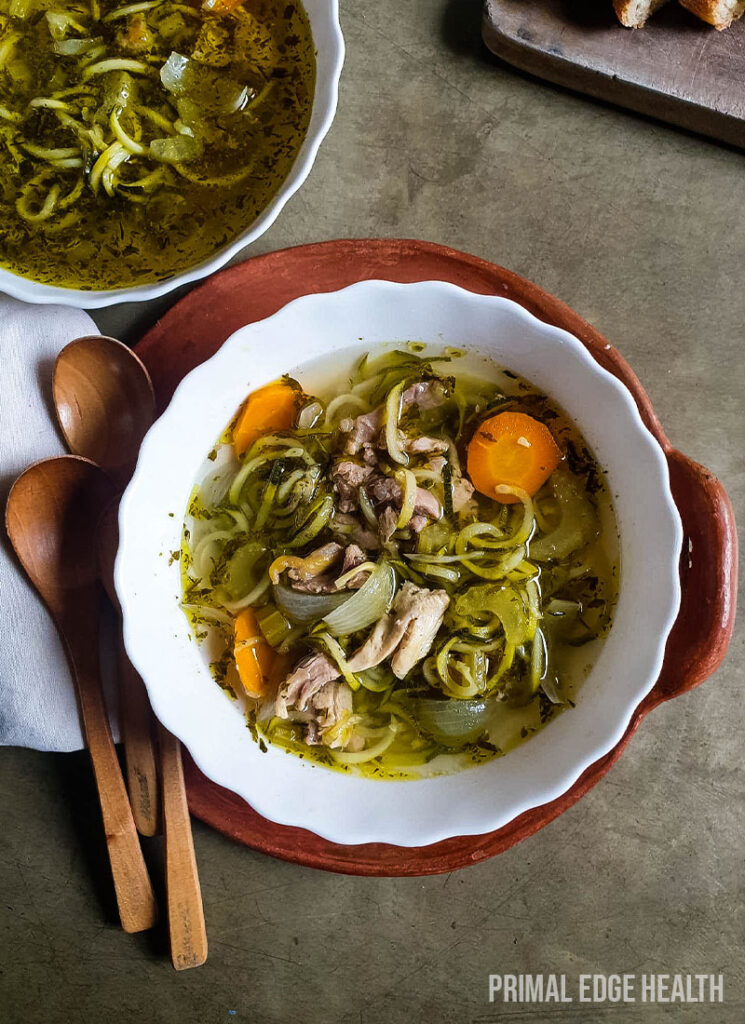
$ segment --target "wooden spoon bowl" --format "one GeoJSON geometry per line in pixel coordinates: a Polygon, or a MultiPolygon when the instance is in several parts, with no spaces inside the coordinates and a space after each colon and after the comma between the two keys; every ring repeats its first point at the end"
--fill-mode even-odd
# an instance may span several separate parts
{"type": "Polygon", "coordinates": [[[90,459],[103,468],[119,486],[124,486],[131,476],[143,437],[152,424],[155,414],[154,393],[147,370],[132,350],[114,338],[93,335],[79,338],[67,345],[60,353],[55,364],[53,379],[53,398],[59,425],[70,451],[90,459]]]}
{"type": "Polygon", "coordinates": [[[6,511],[6,527],[11,542],[25,570],[54,617],[65,620],[75,616],[74,595],[95,587],[98,577],[97,551],[95,543],[96,529],[101,510],[113,496],[113,485],[102,471],[86,459],[71,456],[44,460],[29,467],[16,481],[9,494],[6,511]]]}

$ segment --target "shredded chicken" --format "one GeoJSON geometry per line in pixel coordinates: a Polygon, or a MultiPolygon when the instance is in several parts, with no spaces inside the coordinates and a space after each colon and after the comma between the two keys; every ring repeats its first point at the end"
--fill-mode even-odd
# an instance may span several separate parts
{"type": "Polygon", "coordinates": [[[361,485],[367,481],[374,471],[374,467],[370,465],[365,465],[349,460],[343,460],[335,464],[331,473],[332,479],[339,496],[338,509],[343,513],[355,512],[359,506],[359,490],[361,485]]]}
{"type": "MultiPolygon", "coordinates": [[[[393,672],[399,678],[404,678],[429,652],[449,603],[446,591],[421,588],[407,581],[400,589],[389,612],[380,619],[367,639],[349,661],[351,672],[365,671],[390,658],[393,672]]],[[[313,744],[325,743],[327,732],[343,722],[352,712],[352,693],[347,683],[339,678],[340,672],[336,663],[325,654],[313,652],[302,659],[280,685],[269,712],[283,719],[291,718],[306,723],[306,742],[313,744]]],[[[344,745],[344,732],[340,730],[327,745],[335,747],[344,745]]]]}
{"type": "Polygon", "coordinates": [[[426,410],[434,408],[443,403],[446,397],[439,381],[419,381],[411,385],[402,394],[402,408],[406,409],[414,404],[421,410],[426,410]]]}
{"type": "Polygon", "coordinates": [[[324,574],[308,579],[290,582],[292,589],[303,593],[319,595],[337,593],[338,589],[336,586],[336,577],[325,572],[324,574]]]}
{"type": "Polygon", "coordinates": [[[419,587],[407,581],[399,591],[390,611],[378,621],[370,636],[349,661],[349,667],[352,672],[365,671],[392,657],[391,666],[397,678],[402,678],[420,661],[428,654],[449,603],[449,597],[443,589],[434,591],[419,587]]]}
{"type": "Polygon", "coordinates": [[[368,482],[366,486],[366,493],[374,505],[382,505],[398,503],[400,506],[402,495],[402,489],[398,482],[394,479],[390,477],[379,475],[375,475],[368,482]]]}
{"type": "Polygon", "coordinates": [[[342,575],[366,561],[366,554],[357,544],[351,543],[346,547],[341,572],[342,575]]]}
{"type": "MultiPolygon", "coordinates": [[[[403,498],[403,491],[398,482],[389,477],[372,476],[366,485],[366,492],[375,506],[379,516],[379,534],[383,542],[388,541],[393,534],[403,498]]],[[[431,492],[423,488],[417,488],[413,516],[409,523],[410,530],[418,532],[425,526],[428,520],[438,520],[442,514],[442,509],[438,500],[431,492]]]]}
{"type": "MultiPolygon", "coordinates": [[[[313,716],[305,729],[306,742],[311,742],[310,736],[314,736],[316,745],[325,742],[327,732],[352,715],[352,693],[345,681],[336,680],[327,683],[314,694],[309,703],[309,710],[313,716]]],[[[332,749],[344,746],[346,741],[342,730],[327,744],[332,749]]]]}
{"type": "Polygon", "coordinates": [[[438,454],[447,451],[449,446],[448,442],[442,439],[424,435],[414,438],[403,437],[402,441],[402,447],[404,451],[410,454],[438,454]]]}
{"type": "Polygon", "coordinates": [[[328,682],[337,678],[340,674],[336,663],[326,655],[314,652],[301,660],[279,687],[275,702],[275,714],[281,718],[289,718],[288,709],[293,708],[300,711],[306,710],[308,702],[317,691],[328,682]]]}
{"type": "MultiPolygon", "coordinates": [[[[355,455],[375,442],[382,429],[384,416],[384,408],[380,406],[370,412],[357,417],[341,420],[340,429],[349,435],[345,447],[346,454],[355,455]]],[[[401,405],[402,413],[414,405],[421,411],[434,408],[445,400],[445,395],[439,381],[420,381],[409,386],[402,394],[401,405]]],[[[426,439],[431,442],[436,442],[436,439],[426,439]]],[[[438,449],[428,449],[433,451],[438,449]]]]}
{"type": "Polygon", "coordinates": [[[390,505],[384,508],[379,517],[378,522],[378,529],[380,538],[383,543],[387,543],[393,536],[395,532],[398,518],[398,514],[394,507],[390,505]]]}
{"type": "Polygon", "coordinates": [[[369,412],[352,419],[342,420],[340,427],[342,431],[349,434],[345,447],[345,452],[350,455],[356,455],[364,445],[373,442],[382,428],[383,420],[383,407],[379,407],[369,412]]]}
{"type": "MultiPolygon", "coordinates": [[[[444,615],[449,603],[449,597],[444,590],[430,591],[426,589],[418,589],[416,593],[407,595],[406,605],[398,611],[401,616],[410,616],[405,633],[391,662],[392,669],[397,678],[402,679],[422,660],[428,655],[443,620],[444,615]]],[[[401,593],[405,591],[407,585],[415,588],[409,584],[405,584],[401,593]]]]}
{"type": "MultiPolygon", "coordinates": [[[[342,576],[358,566],[363,564],[367,559],[366,553],[356,544],[353,543],[348,545],[345,551],[344,558],[340,574],[342,576]]],[[[369,577],[369,572],[363,571],[349,579],[345,585],[345,589],[358,589],[366,582],[369,577]]]]}
{"type": "MultiPolygon", "coordinates": [[[[344,721],[352,713],[352,693],[345,681],[339,679],[339,670],[335,663],[323,653],[313,653],[302,660],[280,686],[274,702],[273,712],[278,717],[285,719],[291,718],[306,722],[306,742],[313,744],[324,742],[325,733],[344,721]]],[[[327,745],[334,747],[343,746],[343,732],[327,745]]]]}

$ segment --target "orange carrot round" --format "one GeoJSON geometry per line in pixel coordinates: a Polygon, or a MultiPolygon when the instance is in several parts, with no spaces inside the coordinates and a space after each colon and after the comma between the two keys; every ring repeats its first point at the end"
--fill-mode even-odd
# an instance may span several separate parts
{"type": "Polygon", "coordinates": [[[235,453],[239,457],[250,447],[257,438],[274,430],[289,429],[293,425],[298,405],[299,390],[280,380],[251,393],[246,400],[233,430],[233,441],[235,453]]]}
{"type": "Polygon", "coordinates": [[[274,651],[261,634],[257,618],[251,608],[246,608],[237,615],[234,625],[234,633],[235,637],[234,654],[237,668],[241,682],[247,694],[251,697],[261,697],[267,692],[269,679],[271,675],[275,657],[274,651]]]}
{"type": "Polygon", "coordinates": [[[514,495],[497,493],[496,488],[503,485],[522,489],[532,496],[538,491],[558,465],[563,456],[550,431],[543,423],[524,413],[516,412],[503,412],[487,420],[479,426],[468,447],[467,466],[468,474],[475,488],[481,493],[504,504],[514,503],[518,500],[514,495]]]}

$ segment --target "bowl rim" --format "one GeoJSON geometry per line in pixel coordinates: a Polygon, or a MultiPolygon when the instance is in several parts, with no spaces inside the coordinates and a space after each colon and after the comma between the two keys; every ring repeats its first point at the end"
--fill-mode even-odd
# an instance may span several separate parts
{"type": "MultiPolygon", "coordinates": [[[[198,767],[214,782],[239,794],[259,813],[280,824],[306,828],[331,841],[343,844],[385,842],[403,846],[422,846],[458,835],[479,835],[495,830],[529,809],[550,802],[565,793],[591,764],[606,754],[620,741],[638,705],[653,687],[661,669],[666,641],[678,612],[680,597],[678,558],[683,537],[680,517],[671,492],[667,461],[659,442],[644,424],[634,398],[624,383],[600,366],[580,340],[568,332],[540,320],[518,303],[500,296],[481,295],[439,280],[402,284],[369,279],[336,291],[300,296],[269,317],[237,330],[216,353],[186,376],[176,390],[168,408],[146,437],[132,482],[125,493],[120,510],[121,541],[116,567],[116,585],[123,611],[125,643],[133,662],[146,680],[154,667],[145,641],[146,628],[137,636],[136,588],[127,567],[135,544],[129,525],[132,505],[141,499],[152,458],[157,458],[157,449],[186,406],[193,407],[191,398],[209,376],[217,379],[252,332],[281,331],[283,318],[306,318],[309,305],[351,302],[364,311],[367,301],[387,299],[393,302],[411,298],[414,291],[431,290],[451,300],[504,309],[534,330],[551,336],[590,375],[595,376],[620,404],[637,441],[643,443],[656,470],[654,495],[667,518],[669,545],[664,558],[666,601],[650,642],[649,666],[643,681],[636,686],[613,723],[564,774],[542,784],[540,790],[512,804],[505,815],[479,820],[477,824],[433,823],[410,836],[404,826],[355,825],[343,834],[319,820],[312,810],[288,815],[281,812],[257,790],[237,783],[211,753],[199,750],[199,737],[155,687],[150,694],[158,717],[187,744],[198,767]]],[[[374,786],[416,786],[438,781],[387,783],[365,780],[374,786]]],[[[454,779],[484,771],[485,766],[438,779],[454,779]]],[[[518,749],[530,748],[536,739],[518,749]]],[[[205,452],[215,440],[210,436],[205,452]]],[[[348,335],[357,337],[357,328],[348,335]]]]}
{"type": "Polygon", "coordinates": [[[297,193],[309,176],[321,145],[332,125],[338,104],[339,85],[345,54],[345,45],[339,17],[339,0],[301,0],[311,23],[316,59],[316,82],[308,130],[289,173],[270,202],[241,234],[218,251],[194,266],[163,281],[114,289],[94,290],[71,288],[35,281],[0,266],[0,292],[23,301],[39,305],[54,304],[94,309],[127,302],[143,302],[158,298],[180,287],[202,280],[222,268],[239,253],[258,239],[273,225],[290,199],[297,193]]]}

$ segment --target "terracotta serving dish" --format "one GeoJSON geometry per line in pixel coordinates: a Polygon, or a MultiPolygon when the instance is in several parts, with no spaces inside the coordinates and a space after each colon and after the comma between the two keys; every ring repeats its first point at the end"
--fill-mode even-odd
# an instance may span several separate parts
{"type": "Polygon", "coordinates": [[[659,703],[700,683],[717,667],[725,653],[733,625],[736,572],[736,542],[731,508],[721,486],[709,473],[671,448],[638,381],[617,353],[593,329],[559,301],[510,272],[456,252],[423,243],[383,240],[327,243],[268,255],[225,271],[185,298],[145,337],[137,349],[152,375],[161,408],[183,375],[211,355],[234,330],[248,322],[266,317],[300,294],[333,290],[358,280],[377,277],[400,281],[442,279],[480,293],[501,295],[516,300],[535,315],[578,336],[598,362],[624,381],[635,397],[644,421],[662,445],[669,463],[672,488],[687,533],[680,573],[683,595],[679,617],[668,642],[664,666],[656,685],[637,709],[622,740],[608,755],[591,765],[569,791],[555,801],[524,813],[496,832],[484,836],[452,838],[426,847],[402,848],[380,844],[338,846],[302,830],[273,824],[257,815],[240,798],[212,784],[191,765],[188,771],[191,811],[221,831],[264,852],[316,867],[362,874],[421,874],[450,870],[498,853],[541,828],[595,784],[620,754],[644,715],[659,703]]]}

